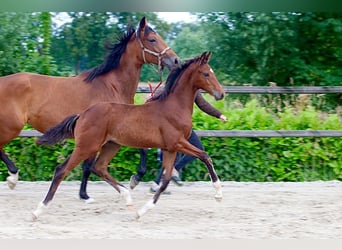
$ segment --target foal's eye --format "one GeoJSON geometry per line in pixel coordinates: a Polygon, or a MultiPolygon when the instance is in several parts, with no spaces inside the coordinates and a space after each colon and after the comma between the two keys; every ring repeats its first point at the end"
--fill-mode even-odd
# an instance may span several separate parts
{"type": "Polygon", "coordinates": [[[207,73],[203,73],[203,74],[205,77],[209,77],[209,73],[205,72],[207,73]]]}
{"type": "Polygon", "coordinates": [[[153,39],[149,39],[149,42],[153,43],[156,42],[156,39],[152,38],[153,39]]]}

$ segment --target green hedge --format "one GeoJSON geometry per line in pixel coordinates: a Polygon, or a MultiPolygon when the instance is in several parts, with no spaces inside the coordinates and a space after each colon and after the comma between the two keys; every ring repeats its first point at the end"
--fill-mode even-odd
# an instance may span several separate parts
{"type": "MultiPolygon", "coordinates": [[[[201,138],[206,150],[212,158],[217,172],[221,180],[240,181],[302,181],[342,179],[342,138],[326,138],[201,138]]],[[[290,105],[279,99],[284,105],[279,105],[273,100],[267,108],[263,107],[265,99],[257,98],[249,98],[242,104],[238,99],[228,98],[219,102],[214,102],[211,97],[204,96],[215,106],[222,111],[228,118],[228,122],[223,122],[202,112],[195,107],[193,118],[194,129],[257,130],[269,129],[273,130],[303,130],[307,129],[316,130],[342,130],[341,121],[337,114],[317,111],[310,103],[296,103],[290,105]]],[[[56,164],[63,162],[73,149],[73,139],[52,147],[37,146],[34,142],[37,138],[17,138],[4,147],[10,157],[20,169],[20,180],[31,181],[43,180],[47,181],[51,180],[56,164]]],[[[133,148],[123,147],[111,162],[109,168],[110,173],[120,181],[127,181],[132,173],[135,173],[140,159],[139,150],[133,148]]],[[[182,171],[182,178],[187,181],[209,180],[206,168],[202,162],[195,160],[182,171]]],[[[142,181],[149,181],[154,178],[160,166],[157,160],[157,149],[151,149],[148,158],[148,173],[142,181]]],[[[67,176],[66,180],[80,180],[81,172],[81,167],[77,167],[67,176]]],[[[0,166],[0,180],[4,181],[7,176],[7,168],[1,161],[0,166]]],[[[138,103],[143,101],[142,95],[137,95],[138,103]]],[[[91,181],[99,179],[91,174],[91,181]]]]}

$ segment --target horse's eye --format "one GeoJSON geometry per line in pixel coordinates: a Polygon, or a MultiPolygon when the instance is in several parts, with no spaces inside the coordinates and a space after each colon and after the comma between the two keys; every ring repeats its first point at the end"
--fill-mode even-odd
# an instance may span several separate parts
{"type": "Polygon", "coordinates": [[[209,73],[205,72],[207,73],[203,73],[203,74],[205,77],[209,77],[209,73]]]}
{"type": "Polygon", "coordinates": [[[149,42],[153,43],[156,42],[156,39],[152,38],[153,39],[149,39],[149,42]]]}

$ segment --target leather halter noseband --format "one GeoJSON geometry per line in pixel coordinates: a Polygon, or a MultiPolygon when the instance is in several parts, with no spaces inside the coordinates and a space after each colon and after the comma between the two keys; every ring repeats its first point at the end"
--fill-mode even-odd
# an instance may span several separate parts
{"type": "Polygon", "coordinates": [[[161,61],[162,57],[170,48],[171,47],[167,47],[160,52],[158,53],[148,49],[144,47],[143,43],[142,42],[138,33],[136,33],[136,36],[139,42],[140,46],[142,50],[142,56],[145,64],[146,63],[147,63],[145,55],[145,53],[148,53],[152,55],[157,57],[158,59],[158,70],[161,75],[161,61]]]}

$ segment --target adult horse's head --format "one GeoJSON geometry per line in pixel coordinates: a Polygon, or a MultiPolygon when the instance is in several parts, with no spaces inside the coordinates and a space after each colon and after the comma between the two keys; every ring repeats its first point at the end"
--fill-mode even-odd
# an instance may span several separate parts
{"type": "Polygon", "coordinates": [[[216,100],[220,100],[224,98],[225,91],[217,79],[215,74],[213,70],[208,63],[212,54],[211,52],[204,52],[200,57],[198,61],[195,64],[197,74],[193,73],[191,77],[196,77],[193,80],[200,89],[202,89],[215,97],[216,100]]]}
{"type": "Polygon", "coordinates": [[[157,64],[161,70],[164,66],[167,66],[169,70],[180,67],[180,59],[174,52],[171,48],[167,46],[163,39],[149,26],[145,17],[143,17],[140,22],[138,29],[136,33],[137,35],[137,39],[139,42],[141,50],[141,56],[144,63],[152,63],[157,64]]]}

